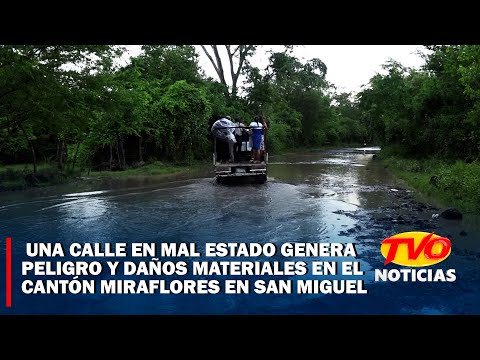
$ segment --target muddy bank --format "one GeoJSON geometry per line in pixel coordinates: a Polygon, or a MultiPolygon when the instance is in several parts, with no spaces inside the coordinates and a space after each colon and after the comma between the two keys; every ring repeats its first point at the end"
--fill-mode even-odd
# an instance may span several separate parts
{"type": "Polygon", "coordinates": [[[452,239],[452,251],[459,254],[470,255],[480,258],[480,245],[472,235],[476,233],[476,219],[467,216],[460,218],[449,218],[450,209],[441,208],[421,201],[412,190],[396,186],[396,188],[382,187],[376,187],[376,191],[381,191],[386,194],[387,202],[391,204],[372,209],[359,209],[352,211],[335,210],[333,213],[355,219],[358,222],[354,226],[338,232],[339,236],[353,237],[360,242],[370,242],[378,244],[379,240],[399,233],[413,231],[431,232],[452,239]]]}

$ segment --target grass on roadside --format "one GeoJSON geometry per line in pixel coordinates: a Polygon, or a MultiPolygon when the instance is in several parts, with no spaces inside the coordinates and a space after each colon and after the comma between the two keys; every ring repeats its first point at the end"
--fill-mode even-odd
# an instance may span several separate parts
{"type": "MultiPolygon", "coordinates": [[[[7,174],[5,173],[18,174],[25,174],[33,172],[33,165],[30,163],[26,164],[25,163],[21,164],[0,165],[0,176],[7,174]]],[[[37,172],[47,171],[51,171],[56,169],[55,165],[47,163],[38,163],[37,166],[37,172]]]]}
{"type": "Polygon", "coordinates": [[[402,179],[409,185],[430,197],[437,199],[448,207],[455,207],[465,212],[480,213],[480,162],[466,163],[462,161],[449,162],[437,159],[425,159],[421,160],[400,158],[392,156],[387,156],[380,154],[379,158],[384,162],[395,175],[402,179]]]}
{"type": "Polygon", "coordinates": [[[119,177],[142,176],[146,176],[163,175],[176,173],[188,170],[190,168],[199,165],[197,164],[188,165],[172,164],[164,163],[160,161],[156,161],[145,165],[141,167],[133,168],[129,168],[125,170],[121,171],[91,171],[89,176],[100,177],[119,177]]]}
{"type": "Polygon", "coordinates": [[[61,184],[68,181],[68,176],[59,171],[55,165],[47,163],[41,163],[37,165],[37,172],[33,175],[33,168],[32,164],[17,164],[0,166],[0,191],[22,190],[33,187],[40,187],[61,184]]]}
{"type": "Polygon", "coordinates": [[[179,164],[154,161],[143,166],[134,168],[133,167],[123,171],[90,171],[92,172],[76,170],[73,172],[69,170],[62,172],[57,169],[56,164],[38,164],[37,169],[37,173],[33,177],[33,168],[31,164],[20,164],[0,166],[0,191],[22,190],[33,187],[40,187],[60,184],[76,180],[80,174],[92,178],[121,178],[141,176],[157,176],[173,174],[197,169],[206,165],[206,161],[202,162],[198,161],[190,164],[179,164]]]}

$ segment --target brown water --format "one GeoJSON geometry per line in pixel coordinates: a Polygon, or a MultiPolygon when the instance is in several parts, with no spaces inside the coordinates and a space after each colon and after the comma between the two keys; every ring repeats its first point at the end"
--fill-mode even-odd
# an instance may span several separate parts
{"type": "MultiPolygon", "coordinates": [[[[89,295],[82,299],[66,296],[55,298],[17,294],[14,312],[24,314],[51,313],[146,314],[461,314],[480,313],[480,237],[479,216],[466,215],[462,221],[446,220],[436,216],[445,208],[424,198],[393,177],[373,155],[374,150],[339,149],[323,152],[269,156],[268,182],[258,185],[220,185],[215,182],[212,164],[193,173],[169,176],[90,181],[81,181],[75,184],[0,195],[0,236],[12,236],[14,257],[21,258],[27,241],[69,243],[74,242],[195,242],[201,250],[204,242],[248,242],[281,244],[287,242],[336,242],[356,244],[359,259],[365,272],[365,285],[371,289],[366,296],[308,294],[304,295],[249,295],[175,296],[123,295],[113,296],[89,295]],[[451,240],[453,252],[441,265],[457,269],[457,281],[453,283],[375,283],[372,270],[383,267],[384,260],[379,250],[381,241],[385,238],[404,231],[434,232],[451,240]]],[[[18,270],[14,275],[14,283],[22,280],[18,270]]],[[[3,262],[5,251],[3,245],[0,255],[3,262]]]]}

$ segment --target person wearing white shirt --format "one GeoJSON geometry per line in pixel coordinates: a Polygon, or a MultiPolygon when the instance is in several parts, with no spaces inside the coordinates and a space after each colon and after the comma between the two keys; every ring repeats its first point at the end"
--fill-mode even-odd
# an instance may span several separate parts
{"type": "Polygon", "coordinates": [[[212,126],[211,131],[214,136],[219,140],[217,144],[217,151],[220,162],[227,162],[234,163],[234,145],[236,142],[234,134],[235,124],[230,120],[230,116],[225,116],[215,122],[212,126]],[[228,146],[228,150],[224,149],[228,146]]]}
{"type": "Polygon", "coordinates": [[[262,141],[263,127],[262,119],[257,114],[253,120],[249,125],[251,133],[252,145],[252,158],[250,162],[256,163],[260,163],[261,155],[260,150],[262,141]]]}

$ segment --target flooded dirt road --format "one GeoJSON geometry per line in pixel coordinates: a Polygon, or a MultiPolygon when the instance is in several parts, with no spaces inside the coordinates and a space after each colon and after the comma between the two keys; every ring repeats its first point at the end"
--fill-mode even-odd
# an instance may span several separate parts
{"type": "MultiPolygon", "coordinates": [[[[211,166],[194,174],[157,179],[151,178],[78,184],[23,192],[0,194],[1,269],[5,269],[6,253],[3,238],[12,237],[12,307],[1,306],[0,314],[321,314],[480,314],[480,217],[467,214],[461,220],[447,220],[438,216],[445,208],[422,197],[391,176],[374,155],[375,150],[338,149],[324,152],[270,156],[267,184],[231,186],[216,184],[211,166]],[[157,248],[166,243],[193,243],[200,256],[191,253],[186,256],[133,258],[128,256],[120,261],[167,263],[167,267],[183,260],[186,274],[181,269],[171,275],[162,267],[163,274],[110,274],[106,262],[113,259],[95,258],[104,269],[99,275],[79,275],[75,280],[96,281],[94,292],[55,294],[34,293],[36,280],[61,279],[71,281],[76,277],[67,274],[46,276],[22,275],[22,262],[33,260],[26,255],[26,243],[60,242],[66,250],[73,243],[130,244],[136,242],[157,244],[157,248]],[[384,265],[385,259],[380,250],[380,241],[396,234],[411,231],[432,232],[451,240],[452,252],[445,260],[428,268],[437,271],[455,270],[455,281],[375,281],[375,269],[400,269],[404,267],[392,263],[384,265]],[[278,251],[271,255],[206,258],[207,243],[273,244],[278,251]],[[312,244],[327,243],[354,244],[357,256],[286,255],[279,252],[285,243],[312,244]],[[204,262],[251,262],[256,275],[244,269],[237,273],[230,268],[227,273],[209,268],[200,274],[193,274],[195,263],[204,262]],[[354,279],[357,293],[328,294],[328,285],[316,290],[316,281],[354,279]],[[119,287],[100,290],[100,281],[120,280],[135,281],[134,293],[126,294],[119,287]],[[337,262],[337,272],[320,275],[311,271],[315,263],[337,262]],[[225,280],[237,280],[249,286],[235,294],[225,293],[225,280]],[[358,261],[360,271],[356,276],[339,272],[344,261],[358,261]],[[155,281],[152,289],[139,291],[138,280],[155,281]],[[295,273],[286,272],[286,262],[298,263],[295,273]],[[191,279],[194,293],[186,293],[186,281],[191,279]],[[300,281],[313,287],[299,292],[300,281]],[[258,269],[265,263],[271,265],[270,271],[258,269]]],[[[8,294],[6,282],[2,272],[0,291],[2,302],[8,294]]],[[[52,262],[78,259],[67,256],[47,259],[52,262]]]]}

